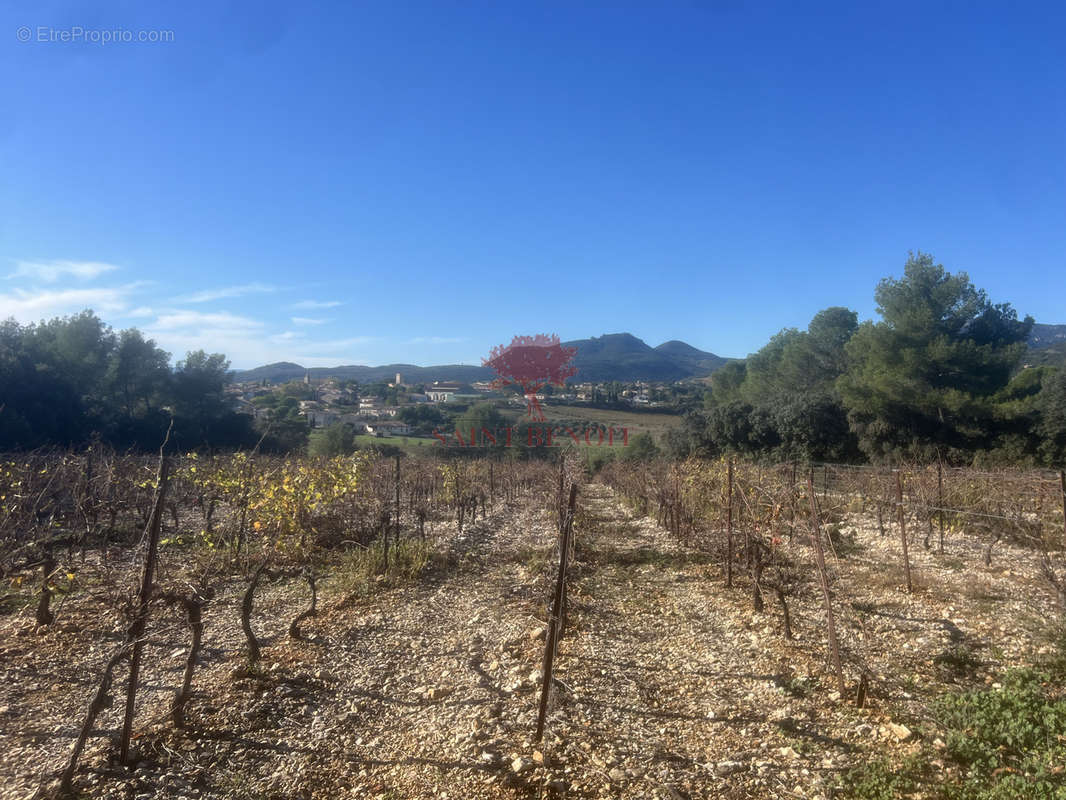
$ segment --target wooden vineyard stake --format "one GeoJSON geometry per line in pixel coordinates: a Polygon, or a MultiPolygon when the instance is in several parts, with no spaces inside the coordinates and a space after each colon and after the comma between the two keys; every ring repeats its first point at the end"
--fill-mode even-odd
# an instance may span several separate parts
{"type": "MultiPolygon", "coordinates": [[[[1060,470],[1059,474],[1060,480],[1060,487],[1063,515],[1064,538],[1066,536],[1066,470],[1060,470]]],[[[1066,542],[1066,537],[1063,541],[1066,542]]]]}
{"type": "Polygon", "coordinates": [[[395,534],[394,541],[398,544],[401,531],[401,470],[400,455],[396,455],[395,460],[395,534]]]}
{"type": "Polygon", "coordinates": [[[831,657],[837,679],[838,689],[842,698],[845,692],[844,678],[835,628],[835,622],[832,609],[831,597],[825,565],[824,551],[821,544],[819,519],[815,499],[815,490],[812,476],[808,472],[808,494],[810,503],[811,519],[810,536],[815,555],[826,612],[827,632],[831,657]]]}
{"type": "Polygon", "coordinates": [[[561,527],[559,568],[556,583],[551,614],[546,637],[542,673],[542,684],[537,723],[534,741],[538,743],[542,740],[549,702],[553,676],[554,661],[559,640],[562,633],[563,608],[566,597],[566,582],[569,563],[569,554],[577,490],[576,484],[571,484],[567,510],[561,527]]]}
{"type": "Polygon", "coordinates": [[[939,529],[939,539],[938,552],[943,555],[944,549],[944,513],[943,490],[943,477],[942,464],[938,459],[937,466],[938,515],[939,529]]]}
{"type": "Polygon", "coordinates": [[[727,472],[727,495],[726,499],[727,513],[726,527],[727,541],[726,571],[727,579],[727,587],[733,587],[733,547],[732,524],[733,498],[733,462],[731,458],[728,463],[727,472]]]}
{"type": "Polygon", "coordinates": [[[907,591],[909,594],[913,591],[911,574],[908,551],[908,544],[905,526],[905,519],[903,501],[903,495],[902,472],[896,469],[897,499],[897,517],[900,530],[903,562],[907,591]]]}
{"type": "Polygon", "coordinates": [[[161,447],[157,477],[155,502],[149,522],[147,534],[148,542],[143,574],[138,599],[136,615],[130,627],[129,640],[132,644],[127,694],[123,726],[120,742],[120,763],[129,764],[129,749],[133,723],[144,632],[151,598],[153,577],[158,551],[158,545],[168,481],[168,462],[161,447]]]}

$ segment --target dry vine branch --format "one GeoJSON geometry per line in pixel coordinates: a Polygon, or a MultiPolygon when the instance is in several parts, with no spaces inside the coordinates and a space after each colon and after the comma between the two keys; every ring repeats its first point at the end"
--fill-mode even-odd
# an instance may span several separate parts
{"type": "Polygon", "coordinates": [[[55,615],[50,609],[50,605],[53,594],[52,581],[57,567],[56,562],[49,547],[42,564],[42,579],[39,599],[35,614],[36,627],[48,626],[54,621],[55,615]]]}
{"type": "Polygon", "coordinates": [[[195,589],[189,594],[182,594],[171,592],[160,595],[167,603],[179,603],[183,608],[190,633],[190,647],[186,660],[181,688],[177,691],[170,714],[174,725],[179,728],[184,727],[184,708],[191,696],[192,677],[201,652],[203,630],[202,611],[213,595],[213,591],[201,588],[195,589]]]}
{"type": "Polygon", "coordinates": [[[253,608],[254,592],[262,575],[267,568],[269,558],[265,558],[252,575],[242,599],[241,614],[241,625],[248,642],[248,657],[250,662],[255,663],[261,658],[261,650],[250,621],[253,608]]]}
{"type": "Polygon", "coordinates": [[[111,706],[112,700],[110,692],[113,680],[113,671],[118,664],[128,653],[133,642],[127,640],[111,657],[106,665],[96,692],[89,704],[82,726],[66,766],[62,774],[56,796],[67,794],[71,791],[73,779],[81,753],[94,725],[96,718],[101,711],[111,706]]]}
{"type": "Polygon", "coordinates": [[[308,618],[317,616],[317,577],[313,570],[308,569],[306,573],[306,577],[311,591],[311,603],[309,608],[297,615],[290,625],[288,633],[291,639],[301,640],[303,637],[299,629],[299,624],[304,620],[308,618]]]}

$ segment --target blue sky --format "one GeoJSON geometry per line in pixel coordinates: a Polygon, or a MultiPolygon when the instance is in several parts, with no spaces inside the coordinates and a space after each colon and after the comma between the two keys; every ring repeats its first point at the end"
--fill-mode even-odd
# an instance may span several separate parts
{"type": "Polygon", "coordinates": [[[784,326],[804,327],[817,309],[842,304],[873,318],[875,283],[901,271],[909,249],[921,249],[1039,322],[1066,323],[1066,7],[1059,3],[750,3],[739,0],[664,3],[478,2],[241,3],[17,2],[0,9],[0,316],[27,322],[92,307],[115,328],[139,326],[177,357],[194,348],[226,352],[237,368],[288,359],[310,365],[475,362],[515,334],[554,332],[567,339],[627,330],[655,345],[673,337],[726,356],[744,356],[784,326]],[[165,32],[166,42],[103,42],[104,31],[165,32]]]}

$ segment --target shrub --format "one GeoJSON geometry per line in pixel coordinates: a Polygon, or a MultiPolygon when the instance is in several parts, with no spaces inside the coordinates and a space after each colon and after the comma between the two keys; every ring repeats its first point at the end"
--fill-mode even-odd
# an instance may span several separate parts
{"type": "Polygon", "coordinates": [[[853,768],[846,773],[838,785],[842,797],[854,800],[892,800],[909,795],[920,786],[922,763],[920,756],[911,756],[900,766],[894,766],[886,759],[878,759],[853,768]]]}
{"type": "Polygon", "coordinates": [[[937,757],[928,746],[896,765],[882,758],[858,766],[844,774],[837,785],[838,797],[854,800],[892,800],[905,797],[938,798],[942,800],[1066,800],[1066,700],[1052,692],[1048,675],[1028,668],[1007,673],[1001,687],[941,695],[931,708],[941,727],[946,760],[958,769],[939,783],[925,765],[937,757]]]}
{"type": "Polygon", "coordinates": [[[1009,798],[1066,798],[1066,775],[1062,768],[1066,757],[1066,701],[1048,690],[1048,675],[1029,669],[1008,672],[999,689],[984,689],[942,696],[933,704],[934,715],[945,729],[946,755],[961,768],[960,781],[946,791],[945,796],[956,800],[1005,800],[1009,798]]]}
{"type": "Polygon", "coordinates": [[[412,539],[403,539],[392,543],[389,549],[388,572],[384,572],[385,560],[382,540],[376,540],[368,547],[354,550],[344,556],[338,578],[338,586],[343,596],[352,597],[368,593],[372,587],[381,583],[391,587],[416,580],[429,564],[433,553],[428,542],[412,539]]]}

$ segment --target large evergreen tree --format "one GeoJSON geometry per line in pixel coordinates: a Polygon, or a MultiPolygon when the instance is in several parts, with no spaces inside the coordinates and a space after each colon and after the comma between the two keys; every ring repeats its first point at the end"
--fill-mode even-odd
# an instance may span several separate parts
{"type": "Polygon", "coordinates": [[[1007,384],[1025,349],[1032,318],[1020,322],[1009,304],[992,304],[983,290],[976,289],[965,272],[950,274],[927,253],[910,254],[901,279],[883,279],[875,291],[881,322],[862,324],[846,345],[849,367],[837,385],[863,452],[873,459],[900,457],[932,458],[938,454],[959,460],[968,458],[974,451],[992,447],[1000,430],[995,397],[1007,384]]]}

